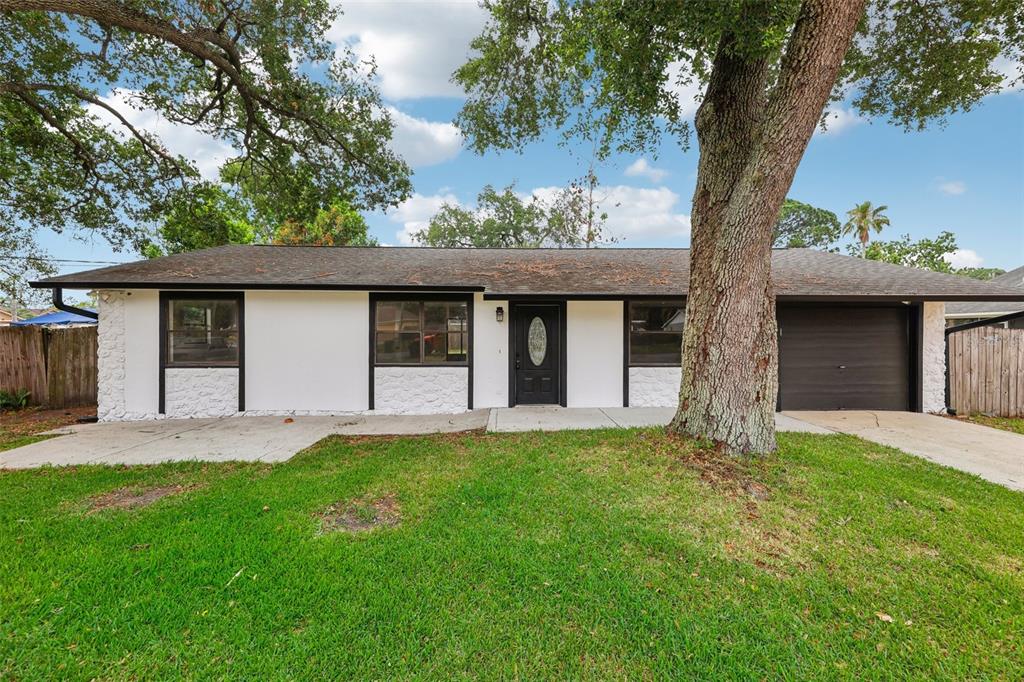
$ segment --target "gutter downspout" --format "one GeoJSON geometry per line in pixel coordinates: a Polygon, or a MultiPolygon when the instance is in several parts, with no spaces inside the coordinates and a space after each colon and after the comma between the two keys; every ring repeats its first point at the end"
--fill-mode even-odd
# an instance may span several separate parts
{"type": "Polygon", "coordinates": [[[949,336],[953,333],[1019,319],[1024,317],[1024,310],[1017,312],[967,323],[947,327],[944,331],[946,372],[945,373],[945,400],[947,414],[956,415],[956,411],[951,407],[950,384],[949,345],[949,336]]]}
{"type": "Polygon", "coordinates": [[[63,291],[62,287],[54,287],[52,291],[52,300],[53,304],[57,309],[91,319],[98,320],[98,313],[64,303],[62,296],[63,291]]]}

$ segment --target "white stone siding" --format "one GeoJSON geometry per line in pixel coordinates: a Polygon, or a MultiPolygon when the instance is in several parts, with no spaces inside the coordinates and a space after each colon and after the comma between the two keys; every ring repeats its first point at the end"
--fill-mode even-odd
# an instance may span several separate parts
{"type": "Polygon", "coordinates": [[[924,302],[923,307],[922,344],[922,411],[928,413],[940,413],[945,411],[945,379],[946,373],[945,350],[945,319],[944,314],[945,304],[941,302],[924,302]]]}
{"type": "Polygon", "coordinates": [[[468,367],[376,367],[374,371],[374,410],[379,413],[398,414],[433,414],[462,412],[468,410],[468,367]]]}
{"type": "Polygon", "coordinates": [[[154,291],[124,291],[102,290],[97,292],[99,320],[98,331],[98,418],[102,421],[140,420],[158,418],[158,324],[159,294],[154,291]]]}
{"type": "Polygon", "coordinates": [[[237,413],[239,393],[238,386],[238,368],[166,368],[165,373],[165,418],[195,418],[229,416],[237,413]]]}
{"type": "Polygon", "coordinates": [[[678,403],[678,397],[681,380],[681,367],[630,367],[629,372],[629,407],[676,407],[678,403]]]}
{"type": "Polygon", "coordinates": [[[98,296],[98,355],[97,359],[98,377],[97,395],[98,409],[98,419],[102,421],[120,420],[125,415],[125,397],[124,393],[125,373],[125,314],[124,293],[101,291],[98,296]]]}

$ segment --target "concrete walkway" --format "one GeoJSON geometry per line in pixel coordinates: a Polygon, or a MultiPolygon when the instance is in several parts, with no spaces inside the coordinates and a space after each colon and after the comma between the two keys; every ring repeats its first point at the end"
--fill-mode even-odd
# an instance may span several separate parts
{"type": "Polygon", "coordinates": [[[786,412],[784,415],[834,431],[850,434],[917,455],[930,461],[977,475],[986,480],[1017,490],[1024,490],[1024,436],[1005,431],[934,415],[904,412],[866,411],[813,412],[786,412]]]}
{"type": "MultiPolygon", "coordinates": [[[[614,408],[565,408],[558,406],[519,406],[512,408],[496,408],[491,410],[487,431],[502,432],[577,430],[663,426],[668,424],[675,413],[675,408],[618,407],[614,408]]],[[[828,434],[834,431],[782,414],[776,414],[776,428],[780,431],[791,431],[828,434]]]]}
{"type": "Polygon", "coordinates": [[[427,416],[396,416],[382,415],[323,417],[295,417],[288,421],[283,417],[243,417],[100,423],[77,425],[55,430],[61,436],[0,453],[0,468],[27,468],[45,465],[114,464],[152,464],[167,461],[252,461],[275,462],[283,461],[329,435],[406,435],[483,429],[487,422],[488,410],[478,410],[455,415],[427,416]]]}

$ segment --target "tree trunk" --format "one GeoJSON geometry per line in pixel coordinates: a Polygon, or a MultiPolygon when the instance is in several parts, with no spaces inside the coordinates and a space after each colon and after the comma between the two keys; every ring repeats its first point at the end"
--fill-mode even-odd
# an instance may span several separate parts
{"type": "Polygon", "coordinates": [[[735,54],[733,37],[726,35],[721,40],[705,96],[694,123],[701,152],[693,204],[690,279],[678,410],[668,429],[710,441],[729,453],[765,453],[775,450],[774,414],[778,387],[777,321],[770,275],[772,231],[802,155],[822,113],[863,9],[864,0],[806,0],[786,47],[776,84],[768,90],[769,62],[735,54]]]}

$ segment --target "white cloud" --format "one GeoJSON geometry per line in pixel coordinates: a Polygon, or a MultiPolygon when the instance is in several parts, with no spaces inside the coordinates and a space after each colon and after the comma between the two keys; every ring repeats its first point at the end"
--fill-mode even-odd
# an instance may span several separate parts
{"type": "Polygon", "coordinates": [[[667,89],[675,94],[679,102],[681,115],[684,119],[694,116],[701,102],[704,90],[695,77],[689,74],[689,66],[686,62],[678,61],[669,65],[666,71],[666,77],[668,78],[667,89]]]}
{"type": "Polygon", "coordinates": [[[473,0],[458,2],[388,2],[347,0],[341,4],[344,13],[328,33],[328,38],[338,44],[349,44],[358,57],[365,60],[372,57],[377,63],[379,86],[384,97],[393,100],[428,97],[463,97],[462,88],[450,81],[452,73],[470,57],[469,43],[483,28],[488,13],[473,0]]]}
{"type": "MultiPolygon", "coordinates": [[[[118,111],[135,127],[155,135],[173,155],[181,155],[194,161],[203,179],[214,180],[218,178],[220,166],[229,158],[236,155],[235,150],[228,144],[187,125],[172,123],[152,109],[139,109],[137,104],[132,103],[132,90],[116,89],[100,99],[118,111]]],[[[105,109],[90,103],[88,110],[113,130],[124,130],[123,125],[105,109]]]]}
{"type": "Polygon", "coordinates": [[[948,181],[941,181],[938,185],[939,190],[944,193],[950,195],[960,195],[965,193],[967,189],[966,185],[963,181],[955,180],[948,181]]]}
{"type": "Polygon", "coordinates": [[[625,175],[632,177],[644,177],[655,183],[661,182],[669,173],[665,170],[656,168],[650,165],[645,158],[642,157],[637,159],[625,169],[625,175]]]}
{"type": "MultiPolygon", "coordinates": [[[[639,240],[659,238],[684,238],[690,235],[690,216],[678,211],[679,195],[666,187],[642,188],[625,185],[599,187],[600,208],[609,215],[606,225],[610,235],[627,243],[631,240],[639,240]]],[[[541,187],[533,190],[533,194],[548,202],[561,187],[541,187]]]]}
{"type": "Polygon", "coordinates": [[[428,225],[429,221],[440,209],[445,203],[459,205],[459,201],[453,194],[449,193],[430,195],[423,195],[416,193],[387,214],[390,220],[401,225],[401,229],[396,232],[396,237],[400,245],[411,245],[415,243],[412,237],[416,232],[423,229],[428,225]]]}
{"type": "Polygon", "coordinates": [[[1024,65],[1019,61],[1014,61],[1004,55],[1000,55],[993,61],[992,66],[994,70],[1002,75],[1003,79],[1000,92],[1012,92],[1024,90],[1024,65]]]}
{"type": "Polygon", "coordinates": [[[815,131],[815,135],[834,135],[863,122],[865,120],[860,118],[852,108],[846,108],[836,105],[831,105],[825,109],[825,121],[827,126],[825,130],[821,129],[820,124],[815,131]]]}
{"type": "Polygon", "coordinates": [[[972,249],[958,249],[953,252],[946,254],[942,257],[954,268],[975,267],[982,267],[984,259],[972,249]]]}
{"type": "Polygon", "coordinates": [[[394,123],[391,147],[412,166],[417,167],[433,165],[446,161],[457,156],[462,147],[462,135],[454,124],[445,122],[433,122],[411,116],[393,107],[387,107],[394,123]]]}

